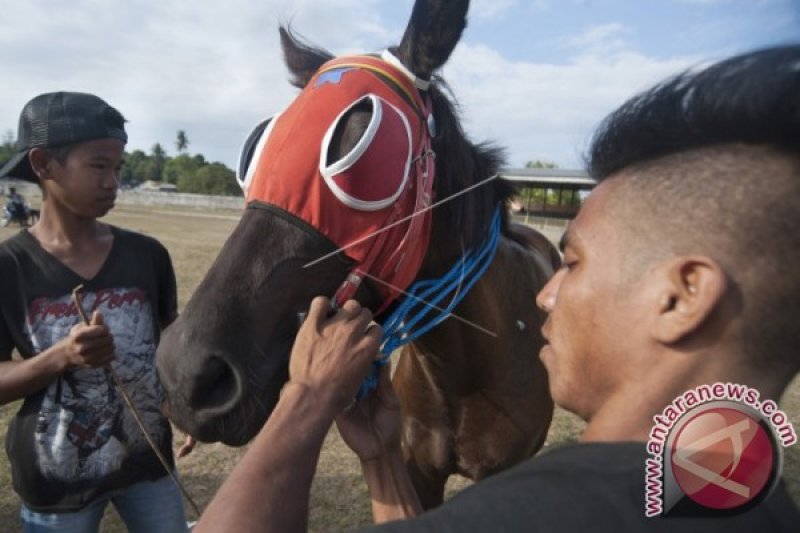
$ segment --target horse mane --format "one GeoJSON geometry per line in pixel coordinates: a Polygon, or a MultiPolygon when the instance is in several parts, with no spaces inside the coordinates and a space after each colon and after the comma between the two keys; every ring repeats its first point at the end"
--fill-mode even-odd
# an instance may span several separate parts
{"type": "MultiPolygon", "coordinates": [[[[497,174],[505,159],[504,149],[490,142],[474,143],[469,140],[461,125],[458,104],[449,86],[444,80],[436,75],[428,92],[432,100],[438,135],[433,139],[433,148],[436,154],[436,180],[434,187],[436,194],[435,201],[441,201],[497,174]]],[[[500,204],[503,232],[507,234],[508,220],[507,203],[516,192],[515,186],[509,181],[498,178],[435,208],[432,241],[441,243],[458,238],[466,250],[480,245],[486,237],[496,207],[500,204]]]]}
{"type": "MultiPolygon", "coordinates": [[[[496,174],[505,161],[505,155],[501,148],[489,142],[475,144],[470,141],[461,126],[458,105],[451,89],[441,77],[434,75],[428,94],[431,98],[437,133],[433,140],[433,148],[436,154],[436,180],[433,186],[435,194],[434,201],[442,201],[496,174]]],[[[432,243],[455,243],[459,252],[462,248],[466,250],[480,245],[486,237],[496,206],[501,205],[502,230],[508,236],[508,217],[507,202],[516,192],[514,185],[508,181],[498,178],[434,209],[432,243]]],[[[290,72],[292,85],[302,89],[321,66],[335,56],[324,49],[313,45],[300,36],[288,25],[282,25],[279,30],[286,64],[290,72]]],[[[390,49],[396,53],[396,47],[390,49]]]]}

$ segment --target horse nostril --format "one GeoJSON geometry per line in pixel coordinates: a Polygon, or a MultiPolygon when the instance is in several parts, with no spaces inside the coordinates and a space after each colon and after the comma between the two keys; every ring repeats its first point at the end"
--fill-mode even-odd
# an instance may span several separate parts
{"type": "Polygon", "coordinates": [[[202,371],[196,378],[196,384],[192,392],[190,400],[191,406],[196,411],[216,412],[216,414],[222,414],[232,408],[241,397],[242,393],[240,385],[233,367],[219,356],[212,356],[207,361],[202,371]]]}

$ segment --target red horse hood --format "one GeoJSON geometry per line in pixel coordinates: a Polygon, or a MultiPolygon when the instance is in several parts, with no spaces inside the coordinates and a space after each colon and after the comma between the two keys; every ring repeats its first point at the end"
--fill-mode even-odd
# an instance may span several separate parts
{"type": "Polygon", "coordinates": [[[416,89],[404,74],[387,62],[368,56],[336,59],[324,65],[289,108],[270,123],[262,136],[246,177],[248,203],[258,201],[273,205],[308,223],[338,246],[368,274],[383,281],[377,287],[385,300],[384,307],[404,291],[417,275],[427,249],[430,232],[430,204],[434,169],[425,106],[416,89]],[[349,154],[337,161],[328,161],[329,144],[345,113],[363,101],[371,107],[372,115],[369,126],[349,154]]]}

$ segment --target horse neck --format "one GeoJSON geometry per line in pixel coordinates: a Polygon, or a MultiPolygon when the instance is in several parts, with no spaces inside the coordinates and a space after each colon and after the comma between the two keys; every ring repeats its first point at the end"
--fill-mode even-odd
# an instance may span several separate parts
{"type": "Polygon", "coordinates": [[[421,338],[415,345],[414,349],[435,368],[440,369],[445,380],[462,380],[462,387],[479,386],[493,380],[491,372],[504,368],[508,371],[518,364],[525,365],[530,357],[537,357],[542,341],[540,329],[545,316],[535,307],[535,297],[551,273],[540,267],[541,263],[534,253],[505,238],[501,238],[495,259],[486,273],[454,311],[459,318],[450,317],[421,338]]]}

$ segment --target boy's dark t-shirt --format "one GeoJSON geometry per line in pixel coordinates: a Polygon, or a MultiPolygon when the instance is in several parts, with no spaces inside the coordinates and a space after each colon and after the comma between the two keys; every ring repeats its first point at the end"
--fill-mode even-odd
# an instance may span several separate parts
{"type": "MultiPolygon", "coordinates": [[[[81,283],[84,287],[83,306],[89,314],[99,310],[114,339],[115,357],[112,366],[121,379],[163,455],[173,464],[171,427],[159,410],[164,396],[153,364],[161,327],[175,319],[177,306],[175,277],[168,251],[155,239],[113,227],[114,240],[107,259],[96,276],[90,280],[83,279],[42,248],[33,236],[25,230],[0,244],[0,360],[9,360],[14,347],[23,358],[31,358],[66,337],[80,318],[72,299],[72,290],[81,283]]],[[[81,509],[101,493],[144,480],[160,478],[167,473],[147,443],[109,373],[103,369],[73,369],[65,373],[40,392],[26,398],[9,427],[6,438],[6,450],[11,463],[14,488],[29,509],[40,512],[67,512],[81,509]]]]}

